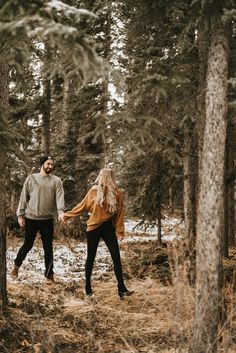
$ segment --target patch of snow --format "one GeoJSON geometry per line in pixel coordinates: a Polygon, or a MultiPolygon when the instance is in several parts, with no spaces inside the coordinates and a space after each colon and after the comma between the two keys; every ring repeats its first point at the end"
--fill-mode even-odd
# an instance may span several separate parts
{"type": "MultiPolygon", "coordinates": [[[[79,281],[84,278],[84,270],[86,258],[86,243],[79,243],[74,246],[58,244],[54,245],[54,268],[55,278],[60,281],[67,282],[79,281]]],[[[41,244],[35,244],[34,246],[28,254],[19,271],[19,278],[16,280],[22,283],[41,283],[45,282],[44,273],[44,254],[41,244]]],[[[102,240],[99,244],[94,265],[93,274],[93,278],[99,278],[111,268],[112,264],[112,259],[105,244],[102,240]]],[[[9,274],[7,275],[10,282],[14,280],[10,277],[10,273],[13,267],[13,263],[19,247],[15,248],[9,247],[7,251],[7,266],[9,274]]]]}
{"type": "MultiPolygon", "coordinates": [[[[140,222],[140,220],[129,220],[125,222],[125,227],[126,231],[130,232],[134,232],[133,231],[137,233],[137,232],[141,233],[145,232],[150,234],[157,233],[157,226],[151,227],[152,226],[147,227],[147,229],[143,226],[145,225],[139,226],[138,225],[140,222]],[[133,228],[138,227],[135,229],[133,228]]],[[[163,229],[167,226],[176,226],[180,224],[180,219],[178,218],[173,218],[165,217],[162,221],[162,225],[163,229]]]]}
{"type": "MultiPolygon", "coordinates": [[[[133,236],[129,236],[125,238],[125,241],[129,242],[146,241],[157,240],[158,228],[157,226],[151,226],[147,227],[144,225],[137,225],[141,222],[138,220],[129,220],[125,222],[125,228],[126,232],[130,233],[134,233],[137,235],[133,236]],[[141,234],[138,237],[137,234],[141,234]]],[[[162,221],[162,239],[166,241],[170,241],[179,237],[178,231],[179,229],[183,229],[184,225],[185,224],[181,223],[179,218],[173,218],[165,217],[162,221]]]]}
{"type": "MultiPolygon", "coordinates": [[[[60,282],[72,282],[79,283],[84,280],[85,264],[87,252],[86,246],[86,242],[77,242],[67,239],[66,240],[67,244],[60,244],[55,242],[54,247],[54,271],[56,280],[60,282]]],[[[9,282],[16,281],[20,281],[20,283],[41,283],[45,282],[44,273],[44,255],[41,242],[38,238],[35,242],[34,246],[28,254],[19,271],[19,279],[13,280],[10,274],[13,267],[14,260],[19,249],[22,244],[23,239],[18,247],[9,246],[7,252],[7,278],[9,282]]],[[[145,229],[143,226],[138,229],[133,230],[135,226],[140,222],[137,221],[125,221],[126,236],[122,242],[127,243],[145,242],[157,240],[157,227],[150,229],[145,229]]],[[[97,251],[94,265],[92,278],[97,279],[107,275],[109,271],[113,268],[112,259],[104,241],[100,241],[97,251]]],[[[163,235],[162,239],[166,241],[178,238],[182,232],[179,232],[183,226],[178,219],[163,219],[163,235]]],[[[121,258],[124,254],[121,250],[121,258]]]]}
{"type": "Polygon", "coordinates": [[[96,15],[89,11],[85,9],[79,9],[73,6],[68,5],[61,1],[57,0],[51,0],[46,4],[46,8],[47,7],[54,9],[58,11],[62,11],[66,13],[68,15],[74,14],[85,15],[89,16],[96,17],[96,15]]]}

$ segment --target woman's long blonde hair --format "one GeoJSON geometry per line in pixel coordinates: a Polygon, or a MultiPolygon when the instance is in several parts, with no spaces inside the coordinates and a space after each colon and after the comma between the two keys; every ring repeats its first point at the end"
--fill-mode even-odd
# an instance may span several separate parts
{"type": "Polygon", "coordinates": [[[99,174],[95,182],[97,185],[97,193],[96,200],[98,204],[103,207],[106,207],[108,211],[112,214],[114,214],[117,210],[117,203],[116,192],[117,186],[115,180],[114,172],[110,169],[106,168],[102,169],[101,169],[99,174]]]}

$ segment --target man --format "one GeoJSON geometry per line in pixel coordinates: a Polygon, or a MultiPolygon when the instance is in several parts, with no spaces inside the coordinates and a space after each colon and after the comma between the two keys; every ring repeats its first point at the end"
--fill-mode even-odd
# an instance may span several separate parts
{"type": "Polygon", "coordinates": [[[52,157],[48,156],[43,156],[39,158],[41,167],[40,172],[28,176],[23,186],[17,211],[18,221],[20,227],[25,227],[25,237],[24,242],[20,249],[14,262],[15,265],[11,275],[15,278],[18,277],[18,272],[20,267],[26,256],[33,246],[38,231],[40,232],[44,250],[45,268],[45,275],[48,284],[54,283],[53,266],[53,230],[54,226],[53,221],[54,216],[57,212],[59,221],[62,220],[64,208],[64,194],[62,180],[58,177],[54,175],[50,175],[54,167],[54,163],[52,157]]]}

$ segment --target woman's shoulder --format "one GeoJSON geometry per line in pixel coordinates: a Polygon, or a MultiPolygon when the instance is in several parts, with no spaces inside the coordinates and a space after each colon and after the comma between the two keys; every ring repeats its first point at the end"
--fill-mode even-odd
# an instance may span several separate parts
{"type": "Polygon", "coordinates": [[[95,195],[97,193],[97,189],[98,189],[97,185],[93,185],[90,189],[88,193],[88,194],[93,195],[95,195]]]}
{"type": "Polygon", "coordinates": [[[98,185],[93,185],[90,190],[91,191],[97,190],[98,189],[98,185]]]}

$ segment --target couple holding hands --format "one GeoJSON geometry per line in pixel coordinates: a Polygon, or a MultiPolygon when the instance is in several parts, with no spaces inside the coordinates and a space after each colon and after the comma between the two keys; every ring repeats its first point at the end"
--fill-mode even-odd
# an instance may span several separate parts
{"type": "Polygon", "coordinates": [[[14,262],[14,267],[11,274],[14,278],[18,277],[18,271],[26,256],[33,246],[37,233],[40,233],[43,245],[45,265],[45,275],[48,284],[54,283],[53,266],[53,242],[54,224],[53,219],[56,211],[58,214],[58,219],[64,223],[69,219],[77,216],[85,212],[89,212],[89,218],[87,222],[86,239],[87,237],[87,257],[85,267],[85,295],[89,297],[93,295],[91,280],[92,271],[98,245],[101,238],[103,239],[111,255],[118,286],[118,296],[122,299],[133,294],[133,291],[129,291],[125,286],[123,278],[119,247],[117,238],[122,240],[124,236],[124,209],[123,196],[121,192],[117,187],[113,171],[110,169],[101,169],[99,174],[94,184],[82,201],[71,210],[64,213],[64,194],[62,180],[58,177],[51,174],[54,167],[54,162],[51,156],[42,156],[40,159],[40,172],[28,176],[23,186],[17,211],[18,221],[19,225],[25,228],[25,236],[23,245],[20,248],[14,262]]]}

